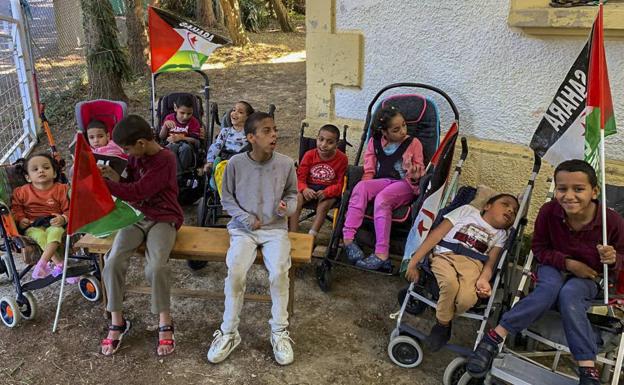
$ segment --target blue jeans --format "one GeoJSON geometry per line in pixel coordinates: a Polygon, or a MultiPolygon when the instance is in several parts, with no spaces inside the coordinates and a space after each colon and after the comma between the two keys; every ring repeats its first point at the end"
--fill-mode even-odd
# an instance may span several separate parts
{"type": "Polygon", "coordinates": [[[597,346],[594,332],[586,314],[591,302],[598,294],[598,286],[593,280],[571,277],[551,266],[541,265],[538,269],[538,278],[536,287],[530,294],[518,302],[511,310],[504,314],[500,323],[507,331],[514,334],[524,330],[537,320],[547,311],[556,306],[561,315],[563,328],[569,348],[575,360],[594,360],[597,353],[597,346]]]}

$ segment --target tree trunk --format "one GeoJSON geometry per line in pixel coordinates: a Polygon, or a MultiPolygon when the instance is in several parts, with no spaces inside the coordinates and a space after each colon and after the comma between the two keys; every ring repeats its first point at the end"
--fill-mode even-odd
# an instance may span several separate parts
{"type": "Polygon", "coordinates": [[[238,0],[220,0],[220,3],[223,9],[226,20],[226,25],[231,39],[234,45],[239,46],[243,46],[250,43],[249,39],[246,34],[244,27],[241,21],[241,17],[240,8],[238,0]]]}
{"type": "Polygon", "coordinates": [[[122,86],[122,81],[128,74],[129,69],[126,56],[120,47],[113,9],[109,0],[80,0],[83,17],[83,27],[85,35],[85,42],[87,70],[89,81],[89,98],[94,99],[100,98],[118,100],[128,100],[122,86]]]}
{"type": "Polygon", "coordinates": [[[199,25],[205,27],[213,27],[217,22],[214,11],[213,6],[213,0],[196,0],[196,19],[199,25]]]}
{"type": "Polygon", "coordinates": [[[283,5],[282,0],[269,0],[276,15],[282,31],[285,32],[293,32],[294,28],[290,19],[287,8],[283,5]]]}
{"type": "Polygon", "coordinates": [[[223,8],[220,3],[220,1],[215,1],[214,4],[216,15],[216,19],[219,24],[225,26],[225,18],[223,10],[223,8]]]}
{"type": "Polygon", "coordinates": [[[129,56],[129,62],[130,68],[133,74],[139,76],[145,74],[147,70],[147,59],[148,55],[147,42],[147,34],[144,21],[144,14],[142,4],[142,0],[125,0],[126,4],[126,22],[128,41],[127,41],[129,56]]]}

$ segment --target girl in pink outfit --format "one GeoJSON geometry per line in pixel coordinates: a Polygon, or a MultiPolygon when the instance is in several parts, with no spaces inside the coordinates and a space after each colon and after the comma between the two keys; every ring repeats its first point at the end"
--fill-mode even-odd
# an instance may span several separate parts
{"type": "Polygon", "coordinates": [[[419,140],[408,135],[406,122],[399,110],[393,107],[385,107],[379,113],[377,131],[369,141],[364,157],[364,174],[361,181],[354,187],[346,215],[343,233],[346,254],[349,261],[364,269],[372,270],[391,271],[392,267],[389,260],[389,241],[393,210],[411,202],[419,191],[418,182],[424,170],[422,145],[419,140]],[[375,252],[366,258],[363,252],[354,240],[357,229],[361,226],[367,205],[374,199],[374,223],[376,238],[375,252]]]}
{"type": "Polygon", "coordinates": [[[86,130],[88,142],[92,149],[93,153],[109,156],[113,156],[125,159],[128,159],[128,157],[120,146],[110,139],[110,135],[104,122],[97,120],[92,120],[88,125],[86,130]]]}

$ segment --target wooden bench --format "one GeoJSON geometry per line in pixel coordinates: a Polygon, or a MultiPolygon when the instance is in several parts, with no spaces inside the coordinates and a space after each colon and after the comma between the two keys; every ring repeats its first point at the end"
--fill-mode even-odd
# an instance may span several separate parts
{"type": "MultiPolygon", "coordinates": [[[[176,259],[188,259],[212,262],[225,262],[225,258],[229,245],[230,236],[225,228],[211,228],[187,226],[182,226],[177,234],[176,242],[169,258],[176,259]]],[[[313,238],[310,234],[294,233],[289,233],[291,244],[291,256],[292,266],[289,272],[289,292],[288,307],[289,315],[294,313],[294,268],[311,262],[311,257],[313,249],[313,238]]],[[[104,255],[111,249],[113,237],[99,238],[86,234],[73,247],[86,249],[89,253],[98,254],[101,267],[104,262],[104,255]]],[[[174,295],[208,299],[224,299],[223,293],[217,293],[204,290],[194,290],[178,288],[172,288],[171,294],[174,295]]],[[[257,302],[271,302],[270,295],[245,294],[245,300],[257,302]]],[[[140,286],[126,288],[127,292],[133,293],[150,294],[150,287],[140,286]]],[[[263,263],[262,256],[260,248],[255,263],[263,263]]],[[[144,245],[137,250],[137,256],[144,256],[144,245]]]]}

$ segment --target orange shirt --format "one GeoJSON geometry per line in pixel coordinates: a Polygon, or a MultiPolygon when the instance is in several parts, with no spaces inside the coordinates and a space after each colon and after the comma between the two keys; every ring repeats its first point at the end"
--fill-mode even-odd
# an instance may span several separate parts
{"type": "Polygon", "coordinates": [[[50,216],[55,214],[59,214],[69,215],[69,200],[68,196],[69,186],[65,184],[55,183],[49,190],[39,190],[29,183],[13,190],[11,210],[15,220],[18,224],[23,218],[27,218],[32,221],[40,217],[50,216]]]}

